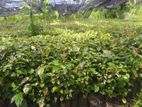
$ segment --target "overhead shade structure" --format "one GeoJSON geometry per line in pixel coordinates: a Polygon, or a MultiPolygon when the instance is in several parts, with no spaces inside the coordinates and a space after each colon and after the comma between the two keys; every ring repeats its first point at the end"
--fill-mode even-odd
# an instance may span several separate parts
{"type": "Polygon", "coordinates": [[[0,0],[0,16],[8,16],[18,14],[18,11],[24,8],[24,7],[29,8],[31,8],[30,5],[28,5],[28,2],[30,4],[31,3],[32,3],[32,7],[34,8],[36,13],[42,12],[41,11],[41,7],[42,9],[40,2],[40,0],[0,0]],[[27,5],[27,6],[20,5],[23,3],[27,3],[27,5]]]}
{"type": "Polygon", "coordinates": [[[103,5],[107,8],[115,8],[121,5],[122,4],[126,3],[127,2],[129,1],[127,0],[112,0],[107,3],[103,5]]]}
{"type": "MultiPolygon", "coordinates": [[[[62,15],[66,15],[78,12],[93,10],[94,8],[105,7],[109,9],[118,7],[119,6],[122,4],[123,4],[129,1],[130,0],[49,0],[49,4],[50,4],[52,8],[50,9],[55,10],[56,10],[62,15]]],[[[135,0],[137,1],[139,0],[135,0]]]]}
{"type": "Polygon", "coordinates": [[[79,10],[82,5],[83,7],[83,5],[85,1],[86,0],[49,0],[49,5],[50,5],[52,10],[56,10],[60,13],[59,14],[63,15],[67,15],[78,12],[78,10],[79,10]]]}
{"type": "Polygon", "coordinates": [[[21,4],[22,0],[0,0],[0,16],[8,16],[12,15],[17,14],[17,11],[21,9],[20,2],[21,4]]]}
{"type": "MultiPolygon", "coordinates": [[[[49,1],[48,5],[44,5],[45,6],[50,6],[50,9],[54,11],[55,10],[57,10],[58,11],[60,15],[69,15],[74,13],[78,13],[83,11],[84,12],[91,10],[93,10],[95,8],[104,7],[109,9],[118,7],[119,6],[122,4],[127,3],[125,2],[131,1],[133,3],[141,3],[142,1],[142,0],[47,0],[49,1]]],[[[34,9],[36,13],[43,12],[42,10],[43,6],[43,5],[41,5],[42,0],[0,0],[0,16],[5,16],[17,14],[17,11],[23,8],[20,4],[23,2],[26,2],[28,5],[28,2],[32,2],[33,4],[32,3],[32,8],[34,9]]]]}
{"type": "Polygon", "coordinates": [[[111,8],[115,8],[121,5],[122,4],[126,3],[127,2],[129,1],[127,0],[90,0],[86,1],[82,7],[81,6],[80,11],[87,11],[91,9],[102,7],[105,7],[109,9],[111,8]]]}

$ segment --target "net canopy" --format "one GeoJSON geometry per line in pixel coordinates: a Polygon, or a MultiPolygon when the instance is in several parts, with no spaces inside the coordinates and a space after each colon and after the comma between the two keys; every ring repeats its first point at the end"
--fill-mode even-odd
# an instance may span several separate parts
{"type": "Polygon", "coordinates": [[[67,15],[78,12],[78,11],[81,7],[82,6],[84,5],[85,1],[86,0],[49,0],[49,4],[50,4],[52,10],[56,10],[60,13],[59,14],[63,15],[67,15]]]}
{"type": "Polygon", "coordinates": [[[60,14],[65,15],[66,15],[78,12],[78,13],[81,12],[85,12],[91,10],[93,10],[95,8],[104,7],[108,9],[116,8],[117,7],[127,2],[140,3],[142,2],[142,0],[49,0],[49,4],[50,4],[53,10],[57,10],[60,14]]]}
{"type": "Polygon", "coordinates": [[[129,1],[127,0],[87,0],[84,4],[79,10],[79,12],[86,12],[91,10],[91,11],[95,8],[104,7],[110,9],[115,8],[129,1]]]}
{"type": "MultiPolygon", "coordinates": [[[[109,8],[115,8],[122,4],[123,4],[129,1],[142,2],[142,0],[49,0],[49,1],[48,5],[46,4],[45,6],[49,6],[52,11],[56,10],[58,11],[60,15],[69,15],[73,13],[85,12],[95,8],[103,7],[111,9],[109,8]]],[[[23,8],[20,4],[24,2],[28,3],[29,2],[33,2],[32,6],[39,12],[42,12],[42,9],[41,9],[43,5],[41,5],[41,2],[44,0],[0,0],[0,15],[3,16],[16,14],[18,10],[22,9],[23,8]]],[[[30,8],[30,5],[29,6],[30,8]]]]}
{"type": "Polygon", "coordinates": [[[85,12],[91,10],[93,10],[94,8],[103,7],[111,9],[109,8],[115,8],[122,4],[126,3],[127,2],[129,1],[127,0],[66,0],[68,1],[64,0],[49,0],[53,10],[55,10],[59,11],[59,13],[63,15],[67,15],[72,13],[81,12],[85,12]]]}
{"type": "Polygon", "coordinates": [[[12,0],[14,1],[10,0],[0,0],[0,15],[3,16],[11,15],[16,14],[17,10],[21,9],[20,4],[19,6],[20,0],[12,0]]]}
{"type": "Polygon", "coordinates": [[[35,12],[41,12],[41,0],[0,0],[0,16],[8,16],[18,14],[18,11],[21,10],[26,7],[27,9],[31,9],[31,6],[37,11],[35,12]],[[30,5],[31,3],[32,5],[30,5]],[[27,5],[24,5],[25,4],[27,5]]]}

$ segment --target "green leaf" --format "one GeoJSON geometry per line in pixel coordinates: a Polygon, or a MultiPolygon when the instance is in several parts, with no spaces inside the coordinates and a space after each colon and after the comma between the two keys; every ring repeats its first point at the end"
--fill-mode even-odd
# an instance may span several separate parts
{"type": "Polygon", "coordinates": [[[27,101],[25,100],[23,100],[21,107],[28,107],[27,101]]]}
{"type": "Polygon", "coordinates": [[[76,46],[75,45],[72,49],[72,51],[74,51],[79,52],[80,48],[76,46]]]}
{"type": "Polygon", "coordinates": [[[94,85],[94,91],[96,94],[99,90],[100,89],[98,85],[94,85]]]}
{"type": "Polygon", "coordinates": [[[12,97],[11,102],[11,103],[16,102],[14,103],[18,106],[16,107],[21,107],[22,104],[24,100],[23,95],[23,93],[21,92],[19,93],[18,93],[12,97]]]}
{"type": "Polygon", "coordinates": [[[103,57],[112,58],[114,56],[112,52],[108,50],[103,50],[103,57]]]}
{"type": "Polygon", "coordinates": [[[13,81],[11,85],[14,90],[16,87],[17,87],[15,83],[13,81]]]}
{"type": "Polygon", "coordinates": [[[54,60],[53,59],[52,64],[57,66],[60,65],[59,60],[54,60]]]}
{"type": "Polygon", "coordinates": [[[122,101],[125,105],[127,102],[128,101],[124,98],[122,98],[122,101]]]}
{"type": "Polygon", "coordinates": [[[62,94],[64,93],[62,88],[60,91],[61,95],[62,94]]]}
{"type": "Polygon", "coordinates": [[[54,66],[53,65],[52,70],[53,73],[59,71],[59,67],[58,66],[54,66]]]}
{"type": "Polygon", "coordinates": [[[52,88],[52,91],[53,93],[59,90],[59,87],[55,86],[52,88]]]}
{"type": "Polygon", "coordinates": [[[44,72],[45,68],[46,67],[42,66],[38,68],[37,74],[38,74],[41,78],[44,72]]]}

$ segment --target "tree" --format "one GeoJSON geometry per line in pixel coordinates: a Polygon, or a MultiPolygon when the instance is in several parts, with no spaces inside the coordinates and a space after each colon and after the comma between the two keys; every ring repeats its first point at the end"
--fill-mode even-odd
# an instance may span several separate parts
{"type": "Polygon", "coordinates": [[[24,2],[28,5],[25,7],[28,7],[29,11],[30,24],[29,29],[30,29],[30,33],[33,37],[33,35],[38,35],[41,31],[41,27],[36,25],[34,19],[34,14],[36,13],[40,13],[38,12],[43,13],[44,13],[44,7],[46,2],[44,1],[46,0],[24,0],[24,2]]]}

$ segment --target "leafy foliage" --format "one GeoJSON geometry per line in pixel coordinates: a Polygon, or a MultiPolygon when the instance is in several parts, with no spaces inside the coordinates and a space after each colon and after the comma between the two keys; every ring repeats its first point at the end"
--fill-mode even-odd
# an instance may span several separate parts
{"type": "MultiPolygon", "coordinates": [[[[0,47],[0,72],[2,83],[2,87],[10,87],[8,88],[2,88],[1,92],[5,92],[7,97],[10,95],[12,99],[12,102],[15,101],[18,107],[27,97],[33,101],[44,105],[44,103],[52,104],[52,103],[57,101],[57,99],[64,100],[70,99],[76,94],[80,93],[87,96],[92,93],[100,94],[109,98],[114,98],[118,97],[123,99],[131,92],[136,80],[141,80],[141,66],[142,42],[141,44],[142,36],[132,36],[126,35],[129,37],[114,37],[107,33],[95,32],[90,30],[83,33],[76,33],[69,31],[63,31],[62,35],[56,36],[48,36],[50,35],[42,36],[42,35],[20,39],[9,38],[1,37],[0,47]]],[[[141,88],[141,84],[139,84],[139,88],[141,88]]]]}
{"type": "MultiPolygon", "coordinates": [[[[30,17],[24,16],[18,16],[10,17],[6,20],[0,19],[1,22],[0,33],[0,98],[10,98],[12,103],[13,101],[19,107],[27,107],[27,102],[30,101],[36,102],[38,104],[42,107],[45,105],[52,105],[59,100],[61,101],[70,99],[74,96],[78,94],[85,96],[95,93],[101,95],[107,99],[112,99],[116,98],[120,99],[123,103],[127,103],[127,96],[131,96],[133,94],[138,94],[138,98],[134,101],[136,106],[141,106],[141,92],[139,93],[142,87],[141,81],[142,77],[141,71],[142,67],[141,58],[142,60],[142,47],[141,24],[139,21],[138,23],[133,20],[122,21],[117,19],[113,20],[97,20],[93,18],[85,20],[80,18],[80,15],[77,16],[73,15],[67,18],[62,20],[52,20],[52,23],[48,23],[46,14],[35,14],[29,18],[30,17]],[[76,19],[78,17],[81,19],[76,21],[71,18],[76,19]],[[30,28],[26,26],[30,24],[30,28]],[[135,86],[139,86],[136,89],[135,86]]],[[[47,9],[43,10],[46,12],[47,9]]],[[[54,16],[50,16],[54,18],[54,16]]]]}

